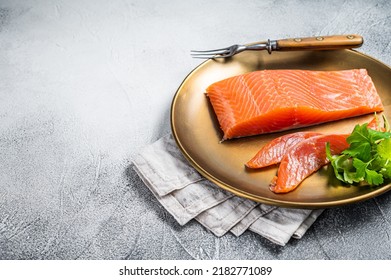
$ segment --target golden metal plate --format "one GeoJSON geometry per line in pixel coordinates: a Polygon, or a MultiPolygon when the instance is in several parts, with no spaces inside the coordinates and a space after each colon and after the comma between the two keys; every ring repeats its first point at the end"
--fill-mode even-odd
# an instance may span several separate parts
{"type": "MultiPolygon", "coordinates": [[[[249,51],[237,55],[230,59],[207,60],[192,71],[185,79],[177,91],[173,100],[171,110],[171,126],[174,137],[180,149],[188,160],[202,175],[222,188],[240,196],[264,203],[285,207],[308,208],[320,208],[336,206],[357,202],[377,196],[391,189],[391,184],[375,188],[343,185],[336,179],[330,166],[326,166],[306,179],[296,190],[286,194],[276,194],[270,191],[268,187],[271,180],[277,171],[277,166],[259,170],[248,170],[244,165],[264,144],[273,139],[288,132],[284,132],[248,137],[220,142],[222,135],[217,119],[208,99],[204,93],[207,86],[219,80],[252,71],[266,69],[298,69],[321,70],[338,70],[360,68],[365,68],[372,78],[385,107],[384,113],[389,119],[391,99],[391,69],[377,60],[358,52],[350,50],[339,50],[335,51],[311,51],[275,52],[270,55],[266,52],[249,51]]],[[[347,133],[351,132],[355,124],[369,121],[374,115],[367,115],[310,127],[301,130],[308,130],[326,133],[347,133]]]]}

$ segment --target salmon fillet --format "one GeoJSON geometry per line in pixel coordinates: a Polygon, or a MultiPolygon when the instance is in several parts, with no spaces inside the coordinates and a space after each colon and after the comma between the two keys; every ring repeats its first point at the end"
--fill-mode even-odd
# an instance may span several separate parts
{"type": "Polygon", "coordinates": [[[293,147],[302,141],[311,137],[320,135],[320,133],[312,132],[295,132],[278,137],[274,139],[261,148],[257,154],[245,164],[247,167],[255,169],[257,168],[261,168],[279,163],[282,159],[289,149],[293,147]]]}
{"type": "Polygon", "coordinates": [[[330,149],[332,154],[340,154],[343,150],[347,149],[349,145],[346,140],[349,135],[341,135],[335,134],[333,135],[323,135],[311,137],[301,142],[290,149],[288,151],[281,160],[277,175],[273,179],[270,186],[271,190],[276,193],[287,193],[297,188],[302,181],[316,171],[329,162],[326,155],[326,143],[330,142],[330,149]]]}
{"type": "Polygon", "coordinates": [[[383,106],[372,80],[365,69],[354,69],[352,70],[330,71],[289,70],[263,70],[232,77],[212,84],[206,89],[206,94],[209,98],[223,133],[223,140],[234,138],[280,131],[322,123],[370,113],[383,111],[383,106]]]}

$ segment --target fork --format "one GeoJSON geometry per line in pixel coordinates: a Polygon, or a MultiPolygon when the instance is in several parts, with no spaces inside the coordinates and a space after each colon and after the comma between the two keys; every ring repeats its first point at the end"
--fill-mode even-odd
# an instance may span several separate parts
{"type": "Polygon", "coordinates": [[[267,42],[263,42],[246,45],[240,45],[236,44],[225,48],[210,50],[199,51],[195,50],[191,50],[191,56],[194,58],[204,59],[219,58],[227,58],[248,50],[267,50],[270,55],[274,51],[283,51],[306,50],[329,50],[336,49],[355,48],[360,47],[363,43],[363,37],[355,34],[353,35],[344,35],[322,36],[301,38],[297,38],[274,40],[267,40],[267,42]]]}

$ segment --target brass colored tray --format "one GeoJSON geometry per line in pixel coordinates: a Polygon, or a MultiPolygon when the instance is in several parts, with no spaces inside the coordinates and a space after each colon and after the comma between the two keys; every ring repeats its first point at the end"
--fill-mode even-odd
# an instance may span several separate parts
{"type": "MultiPolygon", "coordinates": [[[[391,184],[374,188],[370,187],[347,186],[335,179],[331,166],[326,166],[306,179],[296,190],[286,194],[275,194],[269,190],[268,186],[277,170],[277,166],[259,170],[249,170],[244,165],[264,144],[288,131],[264,135],[248,137],[220,142],[222,135],[217,119],[208,99],[204,93],[207,86],[216,81],[236,75],[252,71],[266,69],[285,69],[338,70],[360,68],[366,68],[374,83],[385,107],[384,113],[390,120],[391,90],[391,69],[377,60],[358,52],[350,50],[339,50],[335,51],[311,51],[275,52],[270,55],[266,52],[249,51],[237,55],[230,59],[208,60],[197,67],[187,76],[177,91],[173,100],[171,110],[171,124],[174,137],[180,149],[191,164],[205,177],[220,187],[237,195],[263,203],[285,207],[306,208],[320,208],[336,206],[357,202],[377,196],[391,189],[391,184]]],[[[308,130],[326,133],[347,133],[351,132],[355,124],[369,121],[374,115],[367,115],[310,127],[301,130],[308,130]]]]}

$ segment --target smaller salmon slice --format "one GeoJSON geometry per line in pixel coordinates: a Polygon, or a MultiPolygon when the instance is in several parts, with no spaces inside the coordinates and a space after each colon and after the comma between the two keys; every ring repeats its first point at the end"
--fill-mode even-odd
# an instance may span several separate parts
{"type": "Polygon", "coordinates": [[[250,160],[246,164],[247,167],[255,169],[265,167],[279,163],[290,148],[291,148],[308,138],[321,135],[320,133],[312,132],[297,132],[295,133],[290,133],[274,139],[261,148],[257,154],[250,160]]]}
{"type": "Polygon", "coordinates": [[[386,130],[386,128],[384,127],[380,127],[380,121],[379,121],[377,116],[376,116],[368,123],[367,127],[371,129],[380,131],[385,132],[386,130]]]}
{"type": "Polygon", "coordinates": [[[318,170],[329,162],[326,155],[326,143],[330,142],[330,149],[332,154],[340,154],[343,150],[347,149],[349,145],[346,140],[349,135],[341,134],[332,134],[330,135],[324,135],[314,136],[304,140],[291,148],[287,152],[282,159],[279,167],[277,176],[274,177],[270,185],[271,190],[276,193],[286,193],[291,191],[298,187],[303,180],[318,170]]]}

